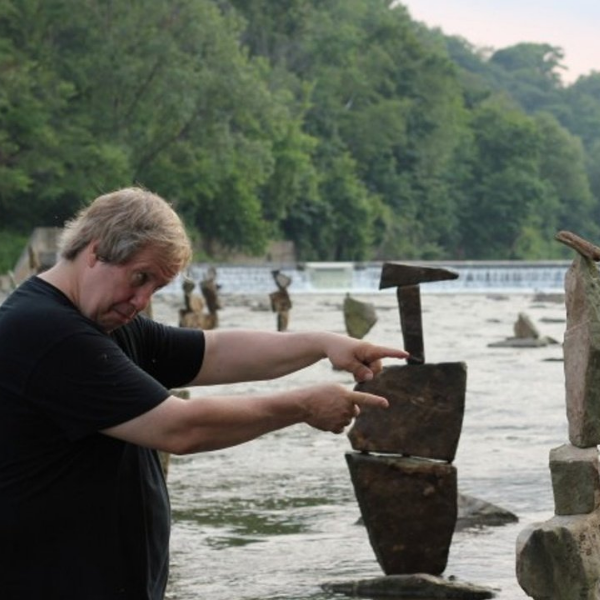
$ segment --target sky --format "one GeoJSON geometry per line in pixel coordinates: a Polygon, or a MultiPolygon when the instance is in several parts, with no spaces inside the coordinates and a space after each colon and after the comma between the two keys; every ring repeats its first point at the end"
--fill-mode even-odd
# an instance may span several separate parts
{"type": "Polygon", "coordinates": [[[400,0],[414,20],[423,22],[428,28],[439,27],[447,35],[458,35],[469,41],[473,46],[500,49],[522,42],[547,43],[562,48],[565,56],[562,63],[567,69],[560,72],[564,83],[571,83],[581,75],[586,75],[593,71],[600,71],[600,0],[400,0]]]}

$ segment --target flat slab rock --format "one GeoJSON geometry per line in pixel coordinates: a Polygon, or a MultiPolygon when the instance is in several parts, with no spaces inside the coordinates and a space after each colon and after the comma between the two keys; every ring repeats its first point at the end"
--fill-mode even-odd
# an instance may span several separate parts
{"type": "Polygon", "coordinates": [[[541,337],[535,338],[532,337],[528,338],[513,337],[497,342],[489,343],[487,347],[498,347],[521,348],[528,348],[545,347],[551,345],[559,345],[558,341],[548,336],[541,337]]]}
{"type": "Polygon", "coordinates": [[[427,600],[444,599],[476,600],[494,598],[497,594],[490,588],[475,585],[467,582],[461,582],[423,573],[406,575],[392,575],[369,579],[345,582],[326,583],[321,586],[325,591],[344,594],[351,597],[378,598],[409,598],[413,600],[422,598],[427,600]]]}
{"type": "Polygon", "coordinates": [[[442,460],[452,462],[456,452],[462,427],[465,405],[467,366],[462,362],[416,365],[387,366],[371,381],[360,383],[355,386],[356,390],[382,395],[389,400],[389,408],[383,411],[364,406],[347,435],[354,450],[386,454],[398,454],[442,460]]]}

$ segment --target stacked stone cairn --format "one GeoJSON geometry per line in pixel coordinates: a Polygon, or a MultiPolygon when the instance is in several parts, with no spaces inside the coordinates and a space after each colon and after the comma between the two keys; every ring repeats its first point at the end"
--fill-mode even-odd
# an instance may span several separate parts
{"type": "Polygon", "coordinates": [[[555,516],[543,523],[533,524],[522,531],[517,540],[516,570],[519,584],[528,595],[537,600],[597,600],[600,596],[600,483],[598,449],[600,442],[600,275],[596,264],[600,259],[600,248],[569,232],[559,232],[555,239],[575,249],[577,254],[565,277],[566,329],[563,348],[569,443],[550,450],[549,461],[555,509],[555,516]]]}
{"type": "MultiPolygon", "coordinates": [[[[345,454],[364,525],[378,562],[387,577],[371,580],[372,585],[361,582],[364,593],[393,595],[397,597],[418,597],[489,598],[495,595],[487,589],[468,585],[462,592],[460,583],[439,577],[445,569],[457,517],[457,471],[453,463],[462,427],[465,401],[467,367],[463,362],[425,364],[420,292],[420,284],[457,278],[459,274],[443,269],[423,267],[388,262],[383,265],[379,289],[396,287],[404,347],[410,354],[406,365],[385,367],[372,381],[356,385],[356,389],[383,395],[389,400],[389,408],[385,411],[363,408],[348,435],[353,451],[345,454]],[[440,585],[447,590],[448,595],[439,589],[440,585]]],[[[340,585],[334,591],[347,591],[340,585]]]]}
{"type": "Polygon", "coordinates": [[[271,273],[278,290],[270,294],[271,310],[277,314],[277,330],[283,332],[288,330],[289,322],[289,313],[292,307],[291,299],[289,295],[288,288],[292,283],[292,279],[279,270],[273,270],[271,273]]]}
{"type": "Polygon", "coordinates": [[[182,285],[185,307],[179,310],[179,326],[181,327],[202,329],[206,330],[218,328],[218,312],[222,307],[219,296],[219,286],[216,280],[217,273],[214,267],[210,267],[200,283],[202,297],[194,292],[195,282],[188,277],[185,277],[182,285]],[[204,310],[205,304],[208,309],[208,314],[204,310]]]}

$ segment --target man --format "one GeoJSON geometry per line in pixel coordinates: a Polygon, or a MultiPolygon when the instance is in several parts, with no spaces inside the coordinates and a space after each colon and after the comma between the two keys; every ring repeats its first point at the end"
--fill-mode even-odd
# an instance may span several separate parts
{"type": "Polygon", "coordinates": [[[60,258],[55,266],[23,283],[0,307],[0,597],[4,600],[36,600],[40,598],[67,600],[162,600],[168,572],[169,507],[167,492],[156,450],[183,454],[223,448],[244,442],[269,432],[302,422],[325,431],[341,433],[364,405],[386,407],[386,399],[349,390],[340,385],[322,384],[277,393],[238,397],[203,396],[184,401],[169,394],[171,388],[276,378],[328,358],[334,366],[352,372],[357,381],[367,380],[380,370],[383,357],[406,358],[405,351],[381,347],[331,333],[287,333],[217,330],[206,332],[164,326],[140,315],[154,292],[170,282],[188,263],[192,251],[180,218],[163,199],[142,189],[129,188],[99,197],[65,227],[60,243],[60,258]]]}

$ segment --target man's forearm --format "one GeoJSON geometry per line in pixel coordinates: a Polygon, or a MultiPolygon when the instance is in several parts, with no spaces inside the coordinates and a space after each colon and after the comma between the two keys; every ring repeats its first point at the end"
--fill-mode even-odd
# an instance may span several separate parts
{"type": "Polygon", "coordinates": [[[328,332],[288,332],[284,333],[252,331],[217,330],[206,332],[206,349],[201,371],[190,385],[208,385],[272,379],[300,370],[326,357],[327,339],[339,336],[328,332]]]}

